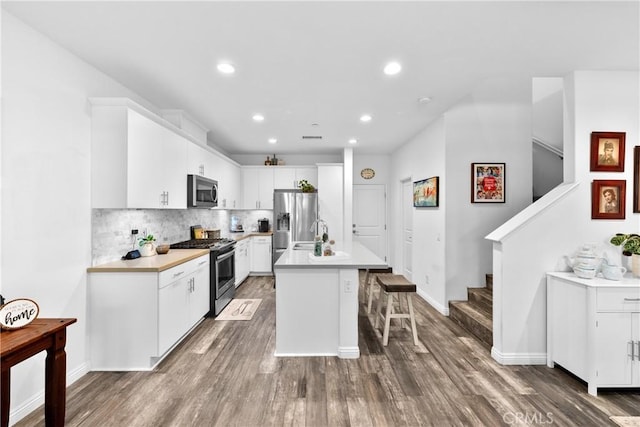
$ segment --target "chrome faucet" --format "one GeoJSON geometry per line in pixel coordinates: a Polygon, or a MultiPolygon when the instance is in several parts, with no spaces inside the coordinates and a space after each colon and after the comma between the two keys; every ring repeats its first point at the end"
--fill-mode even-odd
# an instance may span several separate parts
{"type": "Polygon", "coordinates": [[[310,231],[315,231],[316,226],[321,227],[322,227],[322,234],[326,234],[328,237],[328,227],[327,223],[323,220],[319,218],[315,220],[314,220],[311,227],[310,226],[310,231]]]}

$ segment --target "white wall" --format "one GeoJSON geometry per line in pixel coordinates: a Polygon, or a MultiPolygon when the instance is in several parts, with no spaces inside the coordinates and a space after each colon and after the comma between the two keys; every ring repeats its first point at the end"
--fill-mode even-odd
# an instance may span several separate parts
{"type": "MultiPolygon", "coordinates": [[[[494,244],[495,272],[498,276],[494,277],[494,344],[492,352],[495,359],[506,364],[544,364],[546,360],[546,287],[545,272],[567,268],[562,256],[575,254],[583,243],[592,242],[598,245],[597,253],[605,253],[615,261],[623,262],[619,250],[608,243],[611,236],[617,232],[640,232],[640,214],[633,214],[631,204],[627,202],[625,220],[591,220],[591,182],[595,179],[625,179],[627,183],[627,199],[631,201],[633,175],[632,154],[639,137],[640,95],[637,72],[587,72],[579,71],[565,78],[565,111],[570,113],[565,116],[565,169],[570,169],[575,176],[574,188],[564,196],[534,216],[529,222],[519,225],[494,244]],[[623,173],[589,172],[590,144],[590,132],[602,130],[627,132],[625,168],[623,173]]],[[[545,195],[537,204],[547,202],[545,195]]],[[[570,188],[568,183],[562,187],[570,188]]]]}
{"type": "MultiPolygon", "coordinates": [[[[146,102],[110,78],[61,48],[8,13],[2,11],[2,207],[2,249],[1,294],[9,299],[27,297],[39,303],[42,317],[75,317],[79,321],[67,329],[67,372],[70,381],[75,380],[87,371],[86,338],[86,269],[91,263],[90,154],[90,119],[87,98],[93,96],[120,96],[129,97],[146,106],[146,102]]],[[[12,368],[11,407],[12,423],[43,403],[44,365],[44,353],[12,368]]]]}
{"type": "Polygon", "coordinates": [[[412,208],[413,233],[412,254],[413,278],[407,278],[416,284],[420,295],[441,312],[446,313],[445,243],[445,215],[447,211],[445,200],[446,196],[448,173],[445,168],[445,135],[444,120],[440,118],[392,154],[388,192],[390,235],[390,264],[395,271],[402,272],[402,192],[401,181],[409,178],[414,181],[438,175],[440,182],[440,205],[436,208],[412,208]],[[425,280],[428,274],[430,283],[425,280]]]}
{"type": "Polygon", "coordinates": [[[390,174],[390,156],[385,154],[359,154],[356,148],[354,149],[353,168],[353,183],[358,185],[375,184],[388,186],[390,174]],[[363,179],[360,173],[365,168],[372,168],[375,172],[374,178],[369,179],[363,179]]]}
{"type": "Polygon", "coordinates": [[[483,237],[532,202],[531,123],[531,80],[502,80],[484,82],[473,93],[445,114],[446,152],[446,167],[447,175],[445,200],[447,209],[446,224],[446,300],[467,300],[467,287],[482,287],[485,283],[485,274],[492,272],[492,245],[483,237]],[[471,203],[471,166],[472,162],[498,162],[505,163],[506,188],[505,203],[471,203]]]}

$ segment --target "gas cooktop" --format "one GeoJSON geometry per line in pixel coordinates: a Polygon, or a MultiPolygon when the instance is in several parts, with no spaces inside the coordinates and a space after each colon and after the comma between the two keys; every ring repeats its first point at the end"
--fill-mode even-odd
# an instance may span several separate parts
{"type": "Polygon", "coordinates": [[[235,244],[237,242],[233,239],[225,238],[218,238],[214,239],[193,239],[181,242],[171,244],[170,247],[172,249],[208,249],[217,250],[221,249],[226,248],[235,244]]]}

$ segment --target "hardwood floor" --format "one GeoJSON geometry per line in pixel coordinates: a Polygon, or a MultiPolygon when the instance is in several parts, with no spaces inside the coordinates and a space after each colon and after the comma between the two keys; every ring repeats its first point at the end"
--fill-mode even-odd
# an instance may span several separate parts
{"type": "MultiPolygon", "coordinates": [[[[598,426],[613,425],[608,416],[640,415],[640,391],[603,391],[596,397],[587,394],[586,384],[564,371],[543,366],[500,366],[490,356],[489,349],[418,297],[414,299],[420,346],[413,346],[410,331],[392,328],[388,347],[381,347],[381,331],[375,331],[366,316],[365,303],[360,306],[360,359],[349,360],[332,357],[297,358],[277,358],[273,356],[275,345],[275,294],[272,277],[251,277],[238,289],[237,298],[263,298],[262,302],[251,321],[218,321],[208,318],[152,372],[119,373],[91,372],[68,388],[66,419],[67,426],[377,426],[478,426],[525,425],[598,426]]],[[[42,407],[19,422],[16,426],[44,426],[43,411],[42,407]]]]}

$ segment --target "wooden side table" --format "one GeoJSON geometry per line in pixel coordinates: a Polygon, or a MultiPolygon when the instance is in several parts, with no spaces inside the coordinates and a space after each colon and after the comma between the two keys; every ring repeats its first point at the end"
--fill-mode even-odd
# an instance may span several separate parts
{"type": "Polygon", "coordinates": [[[4,427],[8,426],[9,420],[10,398],[10,371],[11,367],[45,350],[47,351],[45,362],[45,418],[46,426],[64,426],[65,420],[66,388],[66,354],[64,349],[66,342],[66,327],[76,322],[75,318],[64,319],[50,318],[39,318],[21,329],[4,331],[0,332],[0,366],[1,370],[0,385],[1,400],[0,419],[0,425],[4,427]]]}

